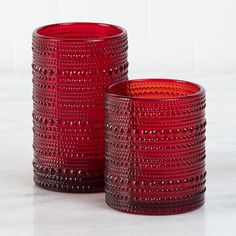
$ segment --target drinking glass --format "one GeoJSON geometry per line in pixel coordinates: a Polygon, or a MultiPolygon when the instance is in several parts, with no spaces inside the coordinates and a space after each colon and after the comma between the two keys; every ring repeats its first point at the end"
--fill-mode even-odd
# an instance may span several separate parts
{"type": "Polygon", "coordinates": [[[128,67],[127,56],[127,35],[125,30],[119,26],[97,23],[64,23],[44,26],[37,29],[33,32],[32,46],[33,54],[32,72],[33,76],[33,140],[34,158],[33,163],[35,183],[44,188],[57,191],[74,192],[97,192],[104,191],[104,93],[106,88],[113,83],[127,80],[128,67]]]}
{"type": "Polygon", "coordinates": [[[204,204],[205,181],[206,174],[205,167],[205,128],[206,124],[205,115],[205,91],[203,87],[192,82],[168,79],[144,79],[142,80],[132,80],[120,82],[110,86],[106,93],[105,101],[105,185],[106,203],[111,207],[120,211],[138,214],[175,214],[190,211],[199,207],[204,204]]]}

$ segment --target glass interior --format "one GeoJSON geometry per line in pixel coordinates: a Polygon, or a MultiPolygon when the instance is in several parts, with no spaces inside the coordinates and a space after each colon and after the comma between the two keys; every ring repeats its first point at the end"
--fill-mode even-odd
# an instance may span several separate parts
{"type": "Polygon", "coordinates": [[[116,26],[106,24],[92,23],[67,23],[63,24],[59,24],[49,25],[41,28],[36,31],[36,33],[40,35],[45,37],[49,37],[61,39],[99,39],[112,37],[120,34],[124,31],[122,29],[116,26]]]}
{"type": "Polygon", "coordinates": [[[165,99],[166,98],[170,98],[183,97],[195,94],[201,91],[201,87],[195,84],[190,82],[174,80],[164,79],[147,79],[143,80],[132,80],[123,82],[113,85],[109,88],[108,93],[114,94],[120,96],[128,97],[133,98],[145,98],[154,99],[161,98],[165,99]]]}

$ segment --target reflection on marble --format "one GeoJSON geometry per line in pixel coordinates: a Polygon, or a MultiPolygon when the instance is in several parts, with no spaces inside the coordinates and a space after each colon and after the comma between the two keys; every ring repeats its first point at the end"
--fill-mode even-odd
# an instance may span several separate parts
{"type": "Polygon", "coordinates": [[[103,193],[95,194],[73,194],[52,192],[41,189],[34,185],[32,178],[32,155],[31,104],[31,84],[30,75],[19,75],[1,74],[5,79],[0,88],[0,130],[1,150],[0,161],[1,165],[0,172],[0,235],[60,235],[81,233],[81,235],[179,235],[194,235],[198,236],[211,235],[235,235],[236,229],[235,221],[236,217],[236,146],[234,134],[236,126],[235,118],[236,112],[234,108],[236,101],[236,81],[234,75],[226,75],[219,77],[199,77],[191,80],[200,83],[207,88],[207,117],[208,121],[207,134],[207,182],[206,203],[204,207],[189,213],[170,216],[144,216],[121,213],[111,209],[105,205],[103,193]]]}

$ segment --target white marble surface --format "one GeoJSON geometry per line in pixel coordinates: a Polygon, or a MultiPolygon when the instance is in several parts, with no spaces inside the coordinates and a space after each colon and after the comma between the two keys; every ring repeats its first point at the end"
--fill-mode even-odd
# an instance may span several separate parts
{"type": "Polygon", "coordinates": [[[0,158],[0,235],[77,235],[126,235],[195,235],[199,236],[206,235],[236,235],[236,130],[235,113],[236,97],[236,75],[202,76],[186,79],[198,82],[205,86],[207,90],[207,117],[208,121],[207,132],[207,189],[205,206],[195,211],[179,215],[167,216],[147,216],[131,215],[115,211],[106,206],[104,202],[104,194],[71,194],[51,192],[36,187],[32,180],[32,135],[31,112],[32,108],[31,99],[31,74],[0,74],[1,81],[0,90],[0,145],[1,149],[0,158]]]}

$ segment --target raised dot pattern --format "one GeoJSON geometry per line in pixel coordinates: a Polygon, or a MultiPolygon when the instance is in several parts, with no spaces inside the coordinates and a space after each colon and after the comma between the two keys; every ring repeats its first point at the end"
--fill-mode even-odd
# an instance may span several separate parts
{"type": "Polygon", "coordinates": [[[109,206],[121,211],[139,214],[174,214],[189,211],[200,207],[204,202],[205,183],[206,179],[205,162],[205,129],[206,125],[205,114],[205,93],[203,89],[199,94],[197,86],[190,83],[178,82],[171,80],[155,80],[131,81],[121,83],[110,88],[106,95],[105,106],[105,175],[105,183],[106,201],[109,206]]]}
{"type": "Polygon", "coordinates": [[[57,191],[76,192],[94,192],[103,191],[104,185],[104,90],[112,83],[127,80],[128,67],[127,56],[127,37],[126,32],[114,26],[91,23],[72,23],[70,24],[58,24],[41,28],[34,32],[32,41],[33,59],[32,67],[33,81],[33,117],[34,181],[41,187],[57,191]]]}

